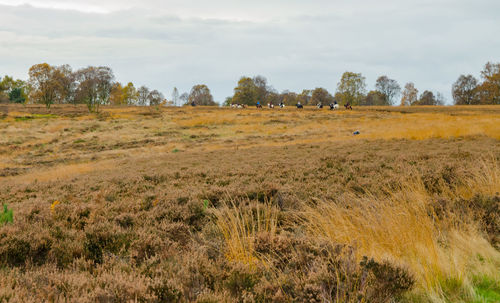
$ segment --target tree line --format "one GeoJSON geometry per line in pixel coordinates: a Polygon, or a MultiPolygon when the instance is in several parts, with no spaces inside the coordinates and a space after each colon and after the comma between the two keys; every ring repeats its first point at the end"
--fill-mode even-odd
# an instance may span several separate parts
{"type": "MultiPolygon", "coordinates": [[[[137,106],[182,105],[196,105],[213,106],[217,105],[208,87],[204,83],[193,86],[189,93],[180,93],[175,87],[169,101],[160,91],[143,86],[136,88],[132,82],[125,84],[116,81],[112,69],[104,66],[91,66],[73,71],[70,65],[53,66],[46,63],[33,65],[28,72],[29,79],[26,81],[7,76],[0,78],[0,102],[29,103],[45,104],[48,109],[53,104],[86,104],[90,112],[98,112],[100,105],[133,105],[137,106]]],[[[338,83],[334,96],[326,88],[304,89],[300,94],[286,90],[280,93],[268,84],[267,80],[264,76],[248,77],[241,77],[234,89],[234,95],[225,99],[223,105],[239,104],[252,105],[268,103],[277,104],[294,105],[299,103],[305,105],[329,104],[334,102],[362,106],[379,105],[377,106],[392,105],[410,106],[415,105],[444,105],[444,96],[425,89],[420,95],[414,83],[410,82],[401,87],[397,81],[386,76],[380,76],[376,81],[374,90],[367,91],[366,80],[362,73],[345,72],[338,83]]],[[[481,81],[470,75],[461,75],[451,88],[455,105],[500,104],[500,63],[488,62],[481,72],[481,81]]]]}
{"type": "Polygon", "coordinates": [[[136,88],[132,82],[125,84],[115,81],[115,77],[111,68],[103,66],[91,66],[73,71],[70,65],[53,66],[46,63],[32,65],[28,72],[29,79],[25,81],[6,76],[0,79],[0,102],[30,103],[44,104],[48,109],[53,104],[86,104],[90,112],[98,112],[101,105],[125,105],[150,106],[188,104],[193,103],[200,105],[217,105],[214,101],[209,89],[206,85],[195,85],[190,92],[179,95],[178,89],[174,88],[171,101],[167,100],[160,91],[143,86],[136,88]]]}

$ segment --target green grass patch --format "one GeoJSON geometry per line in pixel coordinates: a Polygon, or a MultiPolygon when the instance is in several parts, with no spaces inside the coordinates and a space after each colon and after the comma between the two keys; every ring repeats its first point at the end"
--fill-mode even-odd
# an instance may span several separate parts
{"type": "Polygon", "coordinates": [[[59,116],[52,114],[33,114],[31,115],[25,116],[21,116],[15,117],[15,121],[27,121],[35,119],[45,119],[56,118],[59,116]]]}
{"type": "Polygon", "coordinates": [[[475,287],[475,291],[478,299],[473,302],[477,303],[495,303],[500,302],[500,283],[492,279],[485,277],[478,282],[475,287]]]}
{"type": "Polygon", "coordinates": [[[13,223],[13,210],[9,210],[7,205],[5,203],[3,206],[3,212],[0,213],[0,226],[6,223],[13,223]]]}

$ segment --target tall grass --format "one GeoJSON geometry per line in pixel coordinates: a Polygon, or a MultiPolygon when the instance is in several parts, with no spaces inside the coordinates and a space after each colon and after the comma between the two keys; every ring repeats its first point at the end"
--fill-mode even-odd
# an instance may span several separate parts
{"type": "Polygon", "coordinates": [[[228,260],[234,262],[238,262],[252,266],[254,266],[265,261],[259,259],[254,248],[254,243],[258,234],[264,232],[274,235],[277,229],[277,221],[278,209],[267,202],[245,207],[237,206],[233,201],[220,208],[214,210],[216,218],[216,225],[224,239],[226,250],[225,254],[228,260]]]}
{"type": "MultiPolygon", "coordinates": [[[[402,184],[399,190],[385,197],[366,196],[362,197],[351,195],[337,203],[321,201],[314,205],[304,205],[303,217],[305,226],[312,237],[319,237],[334,243],[347,243],[356,247],[360,258],[365,255],[380,260],[387,260],[407,268],[416,277],[417,287],[413,294],[432,302],[440,302],[475,299],[474,280],[480,277],[486,277],[500,283],[500,253],[485,238],[472,221],[463,222],[453,215],[440,217],[433,214],[431,205],[436,198],[427,191],[421,179],[417,177],[402,184]]],[[[500,183],[498,163],[486,164],[482,163],[480,168],[467,180],[457,187],[441,189],[448,198],[461,199],[477,194],[490,196],[500,192],[500,183]]]]}

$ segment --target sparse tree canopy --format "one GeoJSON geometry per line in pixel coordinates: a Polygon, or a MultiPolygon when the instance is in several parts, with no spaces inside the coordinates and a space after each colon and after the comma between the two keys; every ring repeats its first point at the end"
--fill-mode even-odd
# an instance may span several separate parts
{"type": "Polygon", "coordinates": [[[200,84],[202,85],[196,85],[192,88],[188,98],[188,103],[191,104],[206,106],[213,106],[218,104],[214,102],[213,97],[209,89],[206,85],[200,84]]]}
{"type": "Polygon", "coordinates": [[[364,97],[366,89],[365,77],[363,77],[361,73],[345,72],[337,86],[337,96],[341,99],[340,101],[345,104],[349,103],[353,105],[358,105],[364,97]]]}
{"type": "Polygon", "coordinates": [[[410,82],[406,84],[402,94],[401,105],[402,106],[410,106],[415,104],[418,100],[418,89],[415,88],[414,83],[410,82]]]}
{"type": "Polygon", "coordinates": [[[78,88],[76,94],[77,99],[86,104],[90,112],[98,112],[100,105],[108,103],[113,83],[114,76],[112,70],[108,67],[97,67],[89,66],[89,67],[81,69],[77,71],[75,77],[78,84],[78,88]]]}
{"type": "Polygon", "coordinates": [[[131,82],[130,82],[125,86],[123,88],[123,98],[124,104],[131,105],[135,105],[137,104],[138,96],[138,92],[133,83],[131,82]]]}
{"type": "Polygon", "coordinates": [[[137,91],[137,99],[138,105],[143,106],[144,106],[148,104],[148,98],[150,91],[146,86],[141,86],[137,91]]]}
{"type": "Polygon", "coordinates": [[[464,76],[466,75],[461,75],[455,83],[453,84],[452,91],[453,98],[456,105],[468,105],[479,104],[480,101],[477,88],[478,86],[478,80],[471,75],[464,76]]]}
{"type": "Polygon", "coordinates": [[[179,97],[179,92],[177,88],[175,86],[172,93],[172,101],[174,106],[178,106],[180,95],[179,97]]]}
{"type": "Polygon", "coordinates": [[[377,79],[376,84],[376,89],[382,94],[383,94],[385,100],[385,104],[376,104],[379,105],[391,105],[395,103],[395,99],[397,98],[400,93],[401,89],[399,85],[396,80],[390,79],[386,76],[382,76],[377,79]]]}
{"type": "Polygon", "coordinates": [[[304,89],[297,97],[297,102],[299,102],[303,105],[305,105],[309,104],[312,96],[312,90],[308,90],[304,89]]]}
{"type": "Polygon", "coordinates": [[[150,106],[156,106],[160,105],[164,100],[164,97],[162,93],[161,94],[158,90],[154,90],[150,92],[147,98],[150,106]]]}

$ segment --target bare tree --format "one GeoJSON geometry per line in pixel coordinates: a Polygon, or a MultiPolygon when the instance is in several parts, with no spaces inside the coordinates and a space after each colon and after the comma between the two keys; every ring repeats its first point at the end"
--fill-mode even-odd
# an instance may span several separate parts
{"type": "Polygon", "coordinates": [[[180,101],[184,104],[187,104],[189,100],[189,94],[185,92],[186,93],[181,94],[180,98],[179,96],[180,101]]]}
{"type": "Polygon", "coordinates": [[[179,98],[180,97],[179,94],[178,90],[175,86],[172,93],[172,99],[174,106],[178,106],[179,98]]]}
{"type": "Polygon", "coordinates": [[[414,83],[410,82],[406,84],[404,89],[402,93],[401,106],[408,106],[412,105],[418,101],[418,89],[415,88],[414,83]]]}
{"type": "Polygon", "coordinates": [[[386,76],[382,76],[377,79],[376,84],[376,89],[385,96],[386,105],[391,105],[395,103],[395,98],[397,98],[400,93],[401,89],[399,85],[396,80],[390,79],[386,76]]]}
{"type": "Polygon", "coordinates": [[[149,100],[148,99],[149,93],[150,95],[150,89],[145,86],[141,86],[137,91],[137,99],[138,105],[143,106],[147,105],[149,100]]]}

